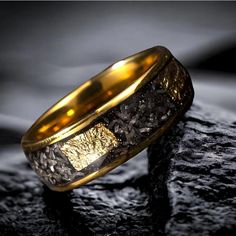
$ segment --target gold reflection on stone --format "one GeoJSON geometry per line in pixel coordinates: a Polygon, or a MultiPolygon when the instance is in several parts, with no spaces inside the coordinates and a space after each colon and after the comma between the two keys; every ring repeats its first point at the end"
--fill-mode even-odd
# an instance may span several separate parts
{"type": "Polygon", "coordinates": [[[118,141],[114,134],[101,123],[99,123],[87,131],[76,136],[62,144],[61,149],[62,153],[67,157],[74,168],[78,171],[86,167],[99,158],[106,154],[112,149],[118,145],[118,141]]]}

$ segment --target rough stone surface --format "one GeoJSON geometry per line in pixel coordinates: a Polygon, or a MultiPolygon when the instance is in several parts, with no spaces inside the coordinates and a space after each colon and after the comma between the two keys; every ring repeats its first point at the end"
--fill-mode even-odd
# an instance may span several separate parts
{"type": "Polygon", "coordinates": [[[132,159],[109,174],[80,188],[70,192],[62,193],[55,193],[44,187],[34,172],[29,166],[20,148],[14,144],[0,147],[0,235],[136,235],[230,235],[235,235],[236,215],[235,194],[236,184],[236,146],[235,142],[236,132],[236,117],[231,117],[227,112],[225,116],[221,116],[220,111],[202,104],[195,104],[187,114],[185,118],[167,135],[153,145],[149,150],[149,171],[147,171],[147,163],[146,152],[141,153],[138,157],[132,159]]]}
{"type": "Polygon", "coordinates": [[[191,110],[185,117],[172,131],[149,149],[149,172],[151,177],[152,201],[156,209],[161,208],[161,214],[157,210],[155,220],[158,231],[169,235],[236,235],[236,122],[236,117],[229,114],[225,116],[221,116],[221,110],[203,105],[194,105],[191,110]]]}
{"type": "Polygon", "coordinates": [[[60,193],[50,191],[47,187],[44,187],[34,172],[27,163],[23,154],[18,147],[8,147],[1,151],[0,186],[0,227],[1,231],[0,235],[27,235],[94,235],[140,235],[149,235],[152,230],[152,221],[151,212],[149,206],[149,197],[146,183],[148,177],[147,173],[145,153],[125,164],[109,174],[85,186],[70,192],[60,193]],[[4,163],[5,158],[9,160],[4,163]]]}

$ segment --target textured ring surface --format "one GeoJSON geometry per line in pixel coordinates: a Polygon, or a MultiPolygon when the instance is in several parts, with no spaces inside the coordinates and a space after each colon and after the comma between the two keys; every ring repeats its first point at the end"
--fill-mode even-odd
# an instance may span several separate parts
{"type": "MultiPolygon", "coordinates": [[[[62,191],[72,189],[103,175],[132,157],[149,145],[161,135],[174,125],[191,105],[194,93],[190,77],[186,70],[170,53],[167,49],[159,46],[141,52],[120,61],[109,67],[98,75],[91,79],[98,89],[106,92],[108,98],[94,108],[94,104],[97,99],[96,95],[91,95],[90,102],[85,104],[92,107],[84,116],[70,120],[71,116],[75,116],[76,111],[67,105],[75,100],[68,101],[73,92],[51,108],[29,129],[22,140],[22,146],[32,167],[46,185],[53,190],[62,191]],[[102,82],[107,73],[123,70],[119,75],[128,77],[121,86],[120,78],[115,81],[118,85],[105,90],[105,84],[98,84],[98,77],[102,82]],[[44,121],[52,117],[50,122],[54,125],[49,127],[44,121]],[[136,63],[137,69],[132,75],[132,63],[136,63]],[[64,118],[69,119],[65,125],[61,125],[64,118]],[[113,99],[117,99],[111,105],[107,105],[113,99]],[[139,73],[139,66],[145,68],[139,73]],[[62,119],[58,114],[64,111],[62,119]],[[118,86],[120,91],[114,92],[118,86]],[[130,67],[124,68],[126,63],[130,67]],[[33,138],[38,134],[39,138],[33,138]],[[67,110],[62,110],[65,106],[67,110]]],[[[79,95],[83,92],[88,95],[88,90],[82,90],[79,95]]],[[[87,87],[82,85],[78,88],[87,87]]],[[[109,74],[111,79],[113,74],[109,74]]]]}

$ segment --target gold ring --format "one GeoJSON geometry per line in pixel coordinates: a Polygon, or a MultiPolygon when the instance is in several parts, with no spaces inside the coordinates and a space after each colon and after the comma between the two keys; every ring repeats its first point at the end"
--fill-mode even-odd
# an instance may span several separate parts
{"type": "Polygon", "coordinates": [[[31,127],[22,138],[22,147],[32,167],[46,185],[51,189],[57,191],[66,191],[77,187],[105,174],[134,156],[148,146],[176,123],[192,104],[194,93],[190,76],[186,70],[171,54],[165,47],[156,46],[133,55],[113,64],[100,73],[81,85],[63,98],[43,114],[31,127]]]}

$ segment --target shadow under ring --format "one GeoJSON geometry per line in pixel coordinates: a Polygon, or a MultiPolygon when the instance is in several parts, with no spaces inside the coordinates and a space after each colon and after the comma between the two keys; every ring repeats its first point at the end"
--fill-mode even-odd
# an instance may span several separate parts
{"type": "Polygon", "coordinates": [[[57,191],[65,191],[75,188],[103,175],[131,158],[151,144],[173,126],[191,106],[194,94],[192,83],[187,71],[171,54],[165,47],[157,46],[128,57],[115,63],[74,90],[63,98],[40,117],[25,134],[22,139],[22,147],[32,167],[46,185],[51,189],[57,191]]]}

